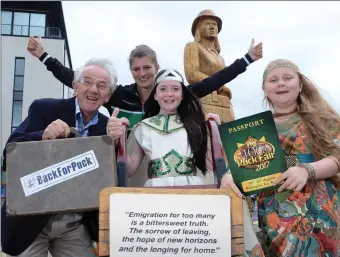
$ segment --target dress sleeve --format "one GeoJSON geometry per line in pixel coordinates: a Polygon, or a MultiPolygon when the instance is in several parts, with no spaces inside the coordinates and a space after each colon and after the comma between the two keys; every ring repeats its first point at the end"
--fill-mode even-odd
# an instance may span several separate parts
{"type": "Polygon", "coordinates": [[[132,131],[133,131],[134,136],[136,139],[139,145],[142,145],[142,125],[143,124],[139,123],[135,125],[132,131]]]}

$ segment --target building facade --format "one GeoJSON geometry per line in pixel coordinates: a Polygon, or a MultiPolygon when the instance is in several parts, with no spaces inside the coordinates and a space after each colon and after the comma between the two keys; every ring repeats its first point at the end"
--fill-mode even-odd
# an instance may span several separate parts
{"type": "MultiPolygon", "coordinates": [[[[24,119],[28,113],[28,109],[33,100],[40,98],[67,98],[73,95],[72,90],[67,87],[62,85],[50,72],[46,71],[46,67],[36,58],[31,55],[27,50],[28,36],[41,36],[43,40],[44,46],[49,52],[53,56],[62,62],[68,67],[72,68],[71,56],[61,2],[60,1],[48,2],[27,2],[1,1],[1,39],[2,43],[1,88],[1,117],[0,136],[1,153],[3,152],[6,143],[11,133],[24,119]]],[[[2,192],[1,197],[3,202],[6,190],[6,172],[3,165],[3,159],[1,154],[2,188],[2,192]]]]}
{"type": "Polygon", "coordinates": [[[52,56],[63,62],[65,66],[72,68],[72,63],[61,1],[47,2],[29,2],[1,1],[1,39],[2,43],[1,54],[1,114],[0,135],[1,157],[1,205],[6,197],[6,172],[3,163],[3,158],[2,154],[6,143],[12,131],[24,120],[28,113],[28,109],[30,105],[35,99],[42,98],[67,98],[73,95],[72,90],[65,86],[54,77],[38,59],[34,57],[27,51],[27,47],[29,36],[41,36],[43,40],[44,46],[52,56]]]}

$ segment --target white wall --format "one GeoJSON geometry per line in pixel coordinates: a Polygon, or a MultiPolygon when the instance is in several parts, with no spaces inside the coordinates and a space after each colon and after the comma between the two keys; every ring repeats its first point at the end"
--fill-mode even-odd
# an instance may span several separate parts
{"type": "MultiPolygon", "coordinates": [[[[63,88],[62,83],[55,78],[51,72],[47,71],[46,66],[40,62],[37,58],[33,57],[27,50],[28,37],[1,36],[2,44],[2,63],[1,86],[2,93],[1,98],[1,110],[2,114],[1,121],[1,151],[3,151],[6,142],[11,132],[12,110],[13,88],[14,79],[15,57],[25,57],[25,63],[24,86],[23,93],[23,99],[22,120],[24,120],[28,113],[28,109],[33,100],[41,98],[63,98],[63,88]]],[[[64,40],[54,39],[48,39],[44,38],[43,40],[45,49],[54,57],[63,63],[64,61],[64,40]]]]}
{"type": "MultiPolygon", "coordinates": [[[[73,89],[70,88],[66,86],[64,86],[64,98],[69,98],[73,96],[73,89]]],[[[69,61],[66,49],[64,50],[64,54],[65,62],[63,63],[66,67],[70,68],[69,61]]]]}
{"type": "MultiPolygon", "coordinates": [[[[47,71],[46,66],[40,62],[37,58],[33,57],[27,50],[28,37],[2,36],[1,37],[2,44],[1,53],[2,58],[1,73],[1,111],[0,136],[1,154],[8,139],[11,133],[12,111],[13,89],[14,80],[15,58],[18,57],[25,57],[25,63],[24,84],[23,93],[23,97],[22,120],[24,120],[28,113],[28,109],[33,100],[41,98],[63,98],[63,88],[62,83],[55,78],[51,72],[47,71]]],[[[64,40],[56,39],[48,39],[44,38],[43,41],[45,49],[54,57],[58,59],[60,62],[64,63],[64,40]]],[[[67,98],[69,90],[64,90],[67,98]]],[[[68,60],[65,60],[67,67],[69,67],[68,60]]],[[[2,252],[0,256],[5,256],[2,252]]]]}

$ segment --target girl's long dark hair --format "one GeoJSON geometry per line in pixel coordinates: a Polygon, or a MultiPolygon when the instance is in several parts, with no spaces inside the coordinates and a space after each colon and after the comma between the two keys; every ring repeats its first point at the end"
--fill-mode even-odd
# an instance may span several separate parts
{"type": "MultiPolygon", "coordinates": [[[[201,170],[204,175],[206,172],[206,160],[207,148],[208,132],[207,127],[205,121],[205,116],[203,112],[202,107],[197,97],[181,82],[182,86],[183,98],[180,104],[177,109],[177,113],[179,116],[187,132],[189,145],[193,154],[194,164],[197,168],[201,170]]],[[[160,111],[160,106],[154,97],[158,83],[153,89],[144,105],[144,119],[152,117],[157,115],[160,111]]],[[[162,72],[157,75],[156,80],[160,76],[162,72]]]]}

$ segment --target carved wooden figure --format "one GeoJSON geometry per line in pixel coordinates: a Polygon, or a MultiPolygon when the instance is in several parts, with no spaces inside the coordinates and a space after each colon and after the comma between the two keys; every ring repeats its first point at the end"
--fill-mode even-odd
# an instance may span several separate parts
{"type": "MultiPolygon", "coordinates": [[[[198,14],[192,25],[192,34],[195,38],[193,42],[186,44],[184,52],[184,64],[186,79],[191,84],[202,80],[211,76],[225,67],[224,60],[220,54],[220,47],[217,34],[221,31],[222,25],[222,20],[216,16],[214,12],[210,10],[204,10],[198,14]]],[[[235,119],[232,105],[230,101],[232,94],[230,89],[225,85],[220,89],[201,99],[201,101],[206,113],[211,112],[218,114],[220,117],[222,122],[230,121],[235,119]]]]}

